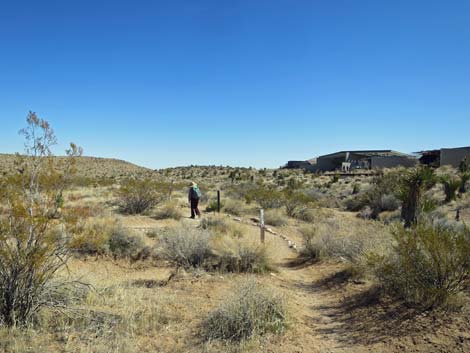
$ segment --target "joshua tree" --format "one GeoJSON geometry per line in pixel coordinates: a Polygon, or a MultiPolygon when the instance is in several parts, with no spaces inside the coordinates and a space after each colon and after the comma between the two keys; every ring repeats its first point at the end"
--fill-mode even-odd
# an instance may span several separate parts
{"type": "Polygon", "coordinates": [[[410,227],[417,224],[419,213],[422,207],[423,194],[425,190],[432,187],[435,182],[434,172],[431,168],[421,166],[412,169],[405,174],[400,181],[399,190],[399,195],[402,202],[402,209],[401,214],[404,221],[405,227],[409,228],[410,227]]]}

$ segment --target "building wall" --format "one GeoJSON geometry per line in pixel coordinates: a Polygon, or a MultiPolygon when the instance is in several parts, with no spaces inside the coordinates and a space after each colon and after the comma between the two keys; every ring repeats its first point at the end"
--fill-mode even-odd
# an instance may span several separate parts
{"type": "Polygon", "coordinates": [[[464,147],[462,148],[455,148],[447,149],[445,148],[441,149],[440,161],[440,165],[442,166],[446,165],[450,165],[454,167],[459,167],[460,163],[464,158],[468,158],[470,161],[470,147],[464,147]]]}
{"type": "Polygon", "coordinates": [[[382,157],[376,156],[378,157],[371,157],[371,167],[374,169],[389,168],[393,168],[401,166],[404,167],[411,167],[415,166],[418,162],[418,160],[402,156],[392,156],[382,157]]]}
{"type": "Polygon", "coordinates": [[[317,157],[316,170],[323,171],[333,171],[337,168],[337,164],[334,161],[334,160],[327,158],[323,158],[319,157],[318,159],[317,157]]]}

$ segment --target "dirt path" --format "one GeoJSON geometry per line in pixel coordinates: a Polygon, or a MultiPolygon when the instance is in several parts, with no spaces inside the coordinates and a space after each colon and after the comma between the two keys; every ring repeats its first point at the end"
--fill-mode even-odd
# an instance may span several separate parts
{"type": "Polygon", "coordinates": [[[449,315],[445,313],[421,313],[396,303],[381,300],[371,283],[355,282],[350,279],[344,265],[330,263],[304,264],[298,263],[298,254],[289,248],[285,241],[270,233],[265,241],[274,243],[281,248],[282,260],[278,263],[279,271],[270,282],[284,291],[289,299],[293,320],[291,327],[287,335],[287,341],[282,342],[282,349],[276,348],[272,352],[320,353],[411,352],[433,353],[470,352],[470,326],[467,313],[449,315]]]}

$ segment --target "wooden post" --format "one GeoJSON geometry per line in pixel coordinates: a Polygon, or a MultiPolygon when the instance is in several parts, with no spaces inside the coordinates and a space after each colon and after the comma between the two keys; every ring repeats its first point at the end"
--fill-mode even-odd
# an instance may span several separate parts
{"type": "Polygon", "coordinates": [[[264,213],[264,209],[260,209],[260,239],[261,243],[264,243],[265,239],[265,230],[264,213]]]}
{"type": "Polygon", "coordinates": [[[220,194],[220,190],[217,190],[217,212],[220,213],[221,205],[220,194]]]}

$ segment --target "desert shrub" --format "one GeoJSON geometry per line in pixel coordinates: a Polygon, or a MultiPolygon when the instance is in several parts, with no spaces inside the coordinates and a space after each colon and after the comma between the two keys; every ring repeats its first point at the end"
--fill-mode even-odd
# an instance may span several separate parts
{"type": "Polygon", "coordinates": [[[370,262],[375,271],[377,277],[387,292],[404,300],[408,303],[428,309],[444,304],[452,297],[462,291],[469,281],[470,271],[470,232],[468,228],[461,230],[421,223],[410,229],[399,227],[393,233],[396,244],[393,248],[393,252],[388,256],[371,256],[370,262]]]}
{"type": "Polygon", "coordinates": [[[282,206],[283,202],[283,194],[279,191],[274,188],[270,188],[265,186],[258,186],[246,193],[246,200],[248,204],[254,201],[258,203],[262,208],[267,209],[278,208],[282,206]]]}
{"type": "Polygon", "coordinates": [[[150,209],[158,204],[168,194],[168,190],[163,191],[167,185],[161,183],[157,183],[149,179],[141,180],[130,179],[130,180],[125,181],[117,192],[118,201],[121,212],[128,214],[140,214],[150,209]]]}
{"type": "Polygon", "coordinates": [[[288,188],[283,192],[282,203],[286,209],[286,214],[290,217],[295,217],[313,201],[309,196],[302,192],[298,191],[293,191],[288,188]]]}
{"type": "Polygon", "coordinates": [[[67,221],[60,215],[59,208],[63,202],[63,193],[69,181],[69,176],[73,173],[75,157],[81,154],[81,149],[72,144],[62,165],[58,165],[52,155],[51,148],[57,141],[53,131],[48,122],[37,117],[36,113],[30,112],[27,118],[27,127],[19,132],[25,137],[25,156],[16,155],[15,173],[0,180],[0,203],[6,206],[5,211],[6,217],[0,217],[0,324],[7,326],[24,326],[31,322],[43,307],[63,307],[53,299],[60,290],[64,288],[64,284],[56,281],[55,274],[65,265],[70,253],[67,245],[67,221]]]}
{"type": "Polygon", "coordinates": [[[200,223],[200,227],[205,230],[210,230],[216,233],[225,233],[228,231],[229,227],[228,220],[224,216],[218,215],[212,215],[214,216],[209,216],[202,219],[200,223]]]}
{"type": "Polygon", "coordinates": [[[271,258],[269,256],[266,247],[262,245],[257,245],[241,240],[223,237],[217,241],[212,245],[214,257],[210,266],[215,270],[223,272],[246,273],[264,273],[274,269],[271,258]]]}
{"type": "Polygon", "coordinates": [[[277,227],[287,225],[288,221],[284,213],[280,210],[267,210],[264,215],[265,224],[277,227]]]}
{"type": "Polygon", "coordinates": [[[115,257],[128,258],[134,256],[141,250],[145,247],[142,239],[135,235],[129,233],[129,231],[122,228],[117,228],[111,235],[108,241],[109,252],[115,257]]]}
{"type": "MultiPolygon", "coordinates": [[[[214,212],[218,210],[218,203],[217,199],[212,199],[211,201],[210,199],[206,207],[206,211],[209,212],[214,212]]],[[[220,203],[220,207],[221,209],[224,207],[225,203],[226,202],[221,201],[220,203]]]]}
{"type": "Polygon", "coordinates": [[[244,213],[245,209],[245,206],[243,202],[239,200],[234,200],[228,199],[230,200],[225,201],[223,208],[224,212],[236,216],[240,216],[244,213]]]}
{"type": "Polygon", "coordinates": [[[237,342],[248,339],[255,335],[262,335],[268,333],[282,333],[286,326],[286,314],[285,303],[283,297],[266,289],[262,286],[253,281],[251,281],[236,289],[234,295],[225,301],[205,318],[202,325],[202,335],[205,340],[225,340],[237,342]]]}
{"type": "Polygon", "coordinates": [[[179,227],[159,237],[159,241],[157,251],[157,256],[172,263],[178,267],[182,267],[186,269],[201,267],[205,264],[203,263],[210,258],[212,254],[210,246],[210,242],[211,234],[206,230],[187,227],[179,227]]]}
{"type": "Polygon", "coordinates": [[[320,248],[316,245],[317,229],[315,226],[310,225],[300,228],[300,232],[302,236],[303,244],[302,248],[300,250],[300,255],[305,258],[313,260],[318,260],[320,257],[320,248]]]}
{"type": "Polygon", "coordinates": [[[107,255],[124,258],[131,257],[143,249],[144,245],[142,239],[133,234],[130,230],[123,228],[119,221],[113,218],[99,218],[97,219],[88,219],[83,222],[79,222],[71,229],[72,235],[68,245],[70,250],[77,254],[84,255],[107,255]]]}
{"type": "Polygon", "coordinates": [[[79,222],[72,228],[72,236],[68,245],[69,249],[79,254],[92,255],[104,255],[109,252],[109,240],[114,232],[116,232],[118,228],[118,224],[115,219],[105,218],[101,218],[99,219],[88,219],[83,222],[79,222]]]}
{"type": "Polygon", "coordinates": [[[156,211],[154,215],[154,218],[159,220],[164,219],[169,219],[180,220],[183,216],[180,209],[179,208],[177,202],[171,201],[172,202],[167,202],[160,206],[156,211]]]}
{"type": "Polygon", "coordinates": [[[387,211],[394,211],[400,208],[400,203],[398,199],[392,194],[383,194],[385,195],[381,195],[380,199],[378,200],[379,202],[377,206],[378,209],[380,209],[380,212],[387,211]]]}
{"type": "Polygon", "coordinates": [[[299,210],[295,216],[295,218],[306,222],[314,222],[317,217],[315,210],[311,208],[301,208],[303,209],[299,210]]]}

